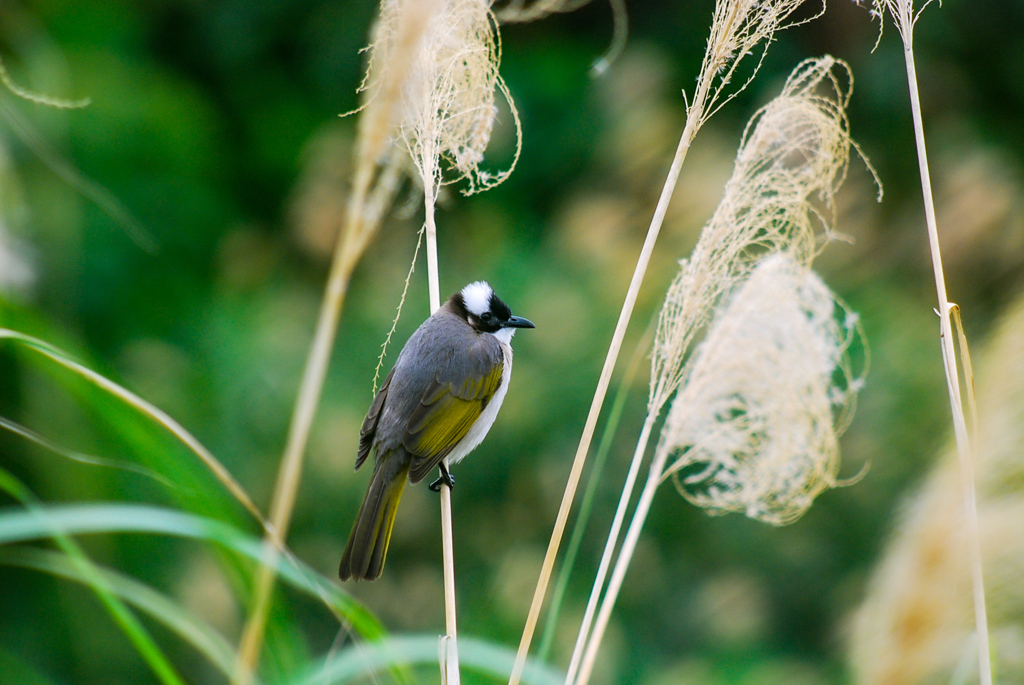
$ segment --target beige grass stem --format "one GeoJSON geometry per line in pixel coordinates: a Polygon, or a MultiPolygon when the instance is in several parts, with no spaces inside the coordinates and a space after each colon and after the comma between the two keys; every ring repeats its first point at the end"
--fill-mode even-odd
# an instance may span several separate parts
{"type": "Polygon", "coordinates": [[[648,414],[642,429],[641,433],[614,516],[612,525],[606,540],[584,616],[567,672],[565,683],[569,684],[573,683],[579,668],[590,631],[605,582],[628,506],[643,459],[643,454],[658,416],[654,414],[648,414]]]}
{"type": "MultiPolygon", "coordinates": [[[[463,179],[468,183],[467,194],[484,190],[502,182],[512,170],[520,150],[520,122],[508,90],[498,72],[500,60],[500,40],[489,0],[434,0],[430,4],[419,0],[395,0],[382,4],[381,27],[418,26],[418,37],[406,69],[399,70],[383,65],[384,73],[398,74],[405,80],[395,90],[398,107],[397,135],[419,177],[424,195],[429,297],[432,314],[440,308],[435,207],[440,186],[463,179]],[[495,98],[498,93],[507,100],[517,134],[516,152],[508,170],[495,173],[480,169],[496,118],[495,98]],[[448,160],[447,169],[442,169],[441,158],[448,160]]],[[[459,684],[451,499],[449,487],[440,488],[443,548],[446,632],[440,643],[442,682],[451,685],[459,684]]],[[[375,44],[395,47],[405,44],[388,31],[375,44]]]]}
{"type": "Polygon", "coordinates": [[[980,684],[992,685],[992,672],[978,519],[976,501],[973,459],[963,409],[950,315],[950,303],[947,298],[930,178],[912,46],[905,53],[922,187],[925,204],[926,222],[939,303],[940,333],[945,373],[949,395],[960,466],[962,491],[971,570],[977,638],[980,684]]]}
{"type": "Polygon", "coordinates": [[[565,681],[579,685],[586,685],[592,673],[603,635],[607,627],[618,594],[621,588],[629,564],[621,561],[631,559],[655,494],[660,483],[669,451],[665,450],[658,450],[651,465],[649,474],[629,527],[610,580],[587,647],[583,655],[578,677],[575,681],[565,681]]]}
{"type": "MultiPolygon", "coordinates": [[[[440,639],[439,656],[442,679],[442,685],[459,685],[460,679],[457,644],[457,629],[452,517],[451,490],[443,480],[439,491],[440,497],[446,634],[440,639]]],[[[424,196],[425,214],[425,229],[428,264],[428,285],[431,314],[440,309],[440,297],[436,237],[435,208],[435,187],[428,184],[425,188],[424,196]]]]}
{"type": "MultiPolygon", "coordinates": [[[[744,135],[733,173],[718,209],[705,228],[691,258],[684,261],[665,298],[654,343],[648,413],[608,539],[565,683],[586,684],[592,672],[597,652],[655,492],[670,470],[665,461],[677,449],[667,434],[668,421],[591,633],[590,623],[628,500],[654,424],[668,401],[683,381],[696,374],[689,350],[698,332],[711,322],[714,310],[751,271],[753,262],[762,251],[784,251],[796,258],[793,268],[810,263],[816,251],[815,228],[821,228],[826,236],[832,230],[828,218],[808,202],[813,193],[827,208],[832,206],[836,189],[844,177],[851,144],[844,110],[850,94],[833,73],[834,66],[844,70],[846,65],[828,56],[800,64],[789,78],[781,95],[755,114],[744,135]]],[[[788,291],[773,292],[772,297],[781,300],[793,297],[788,291]]],[[[758,346],[744,339],[744,346],[752,350],[758,346]]],[[[803,313],[797,309],[796,322],[803,321],[803,313]]],[[[764,291],[760,282],[755,291],[764,291]]]]}
{"type": "MultiPolygon", "coordinates": [[[[353,271],[373,232],[367,229],[367,220],[360,210],[351,211],[352,207],[363,207],[369,184],[368,178],[365,185],[356,187],[350,209],[348,229],[338,241],[332,262],[313,340],[301,382],[273,495],[265,540],[265,563],[261,564],[256,580],[250,617],[245,626],[239,648],[235,684],[244,685],[250,683],[261,649],[276,574],[274,561],[284,543],[294,506],[300,479],[304,453],[327,371],[341,313],[353,271]]],[[[393,181],[397,185],[397,169],[392,169],[393,181]]],[[[375,225],[380,217],[371,219],[375,225]]]]}
{"type": "MultiPolygon", "coordinates": [[[[602,370],[555,522],[554,529],[548,545],[509,683],[515,685],[519,683],[539,617],[567,521],[604,401],[632,312],[682,166],[697,129],[697,116],[690,115],[677,149],[631,280],[602,370]]],[[[711,82],[703,84],[699,97],[705,99],[711,82]]]]}
{"type": "Polygon", "coordinates": [[[938,300],[938,311],[940,319],[940,340],[962,479],[962,490],[968,551],[970,561],[977,639],[979,676],[981,685],[992,685],[992,675],[988,627],[975,490],[973,457],[963,409],[950,314],[951,305],[946,291],[921,110],[913,46],[913,31],[918,18],[928,2],[915,13],[912,0],[874,0],[874,10],[881,20],[885,8],[889,11],[901,36],[903,44],[928,236],[938,300]]]}
{"type": "Polygon", "coordinates": [[[442,685],[460,685],[460,676],[457,643],[457,628],[452,519],[451,490],[443,481],[440,490],[442,537],[446,634],[441,638],[440,663],[442,678],[442,685]]]}
{"type": "Polygon", "coordinates": [[[686,123],[670,167],[623,303],[574,459],[536,586],[509,683],[515,685],[519,683],[546,594],[567,521],[612,375],[630,319],[686,155],[699,129],[721,104],[719,97],[736,72],[738,64],[762,42],[767,45],[786,17],[800,4],[801,0],[770,0],[756,4],[741,0],[717,0],[712,26],[693,101],[688,104],[686,123]]]}
{"type": "Polygon", "coordinates": [[[249,685],[261,650],[276,572],[272,563],[286,537],[301,475],[304,452],[326,374],[341,312],[353,271],[378,227],[397,190],[406,162],[398,153],[394,143],[396,130],[403,124],[407,114],[404,95],[419,59],[427,28],[441,0],[384,3],[374,31],[365,79],[360,89],[364,96],[359,123],[355,174],[344,226],[335,249],[314,336],[298,393],[272,499],[270,518],[271,528],[265,538],[266,557],[257,574],[250,615],[243,629],[234,684],[249,685]]]}

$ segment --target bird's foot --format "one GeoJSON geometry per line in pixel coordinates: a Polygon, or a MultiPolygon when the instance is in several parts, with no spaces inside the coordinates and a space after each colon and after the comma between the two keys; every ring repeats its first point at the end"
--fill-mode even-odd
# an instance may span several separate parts
{"type": "Polygon", "coordinates": [[[434,492],[439,492],[442,484],[447,485],[450,491],[454,486],[455,480],[444,463],[439,464],[440,476],[428,486],[428,489],[434,492]]]}

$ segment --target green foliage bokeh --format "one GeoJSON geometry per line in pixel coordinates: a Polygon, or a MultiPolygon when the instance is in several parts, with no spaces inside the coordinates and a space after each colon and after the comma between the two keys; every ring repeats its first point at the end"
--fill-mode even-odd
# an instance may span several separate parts
{"type": "MultiPolygon", "coordinates": [[[[0,290],[0,325],[46,339],[163,409],[200,438],[266,510],[326,275],[331,245],[343,210],[355,117],[337,117],[356,108],[362,55],[376,7],[366,0],[80,1],[41,0],[0,6],[0,54],[16,82],[42,93],[93,100],[84,110],[54,111],[0,93],[0,165],[0,234],[32,268],[33,282],[0,290]],[[58,161],[110,194],[121,214],[73,187],[38,154],[40,141],[58,161]]],[[[778,530],[735,516],[710,518],[666,489],[658,495],[604,648],[602,683],[816,684],[849,682],[843,656],[847,625],[902,500],[947,437],[949,422],[901,47],[892,29],[872,53],[878,30],[865,8],[836,0],[820,20],[780,33],[754,83],[712,121],[693,147],[631,326],[618,379],[674,272],[719,199],[744,123],[802,58],[827,52],[850,62],[855,78],[850,129],[886,186],[881,206],[865,168],[856,161],[840,199],[838,229],[853,240],[830,245],[817,263],[826,281],[863,317],[873,365],[851,428],[843,439],[844,476],[871,467],[856,485],[825,493],[798,523],[778,530]]],[[[611,11],[601,2],[530,24],[503,26],[503,73],[523,120],[523,151],[516,170],[503,186],[467,199],[451,188],[438,213],[441,292],[486,278],[513,308],[538,326],[516,337],[516,370],[502,414],[484,444],[458,470],[453,500],[461,632],[515,646],[612,328],[684,118],[682,88],[691,93],[707,34],[712,2],[630,2],[627,50],[602,78],[587,73],[611,38],[611,11]]],[[[1024,118],[1024,10],[1014,2],[978,0],[930,6],[918,24],[916,43],[951,298],[960,303],[971,340],[979,342],[1024,281],[1024,118]]],[[[385,223],[355,274],[314,429],[289,542],[298,557],[332,577],[368,476],[352,471],[360,421],[369,403],[376,360],[399,298],[421,219],[415,199],[385,223]]],[[[0,674],[33,669],[58,683],[149,683],[153,677],[86,590],[26,569],[0,566],[0,674]]],[[[424,488],[404,496],[383,579],[347,588],[395,632],[439,632],[443,626],[438,501],[424,488]]],[[[93,405],[7,347],[0,347],[0,413],[74,450],[132,462],[155,438],[126,439],[93,405]]],[[[244,617],[206,548],[186,541],[105,536],[81,541],[93,558],[165,590],[235,640],[244,617]]],[[[0,462],[47,502],[134,500],[172,506],[176,499],[143,475],[73,462],[0,432],[0,462]]],[[[566,662],[646,401],[643,373],[627,403],[552,650],[556,666],[566,662]]],[[[327,651],[339,630],[329,613],[283,590],[311,652],[327,651]]],[[[419,265],[385,368],[428,311],[424,265],[419,265]]],[[[199,656],[156,630],[188,682],[219,682],[199,656]]],[[[495,169],[512,158],[512,118],[502,111],[490,152],[495,169]]]]}

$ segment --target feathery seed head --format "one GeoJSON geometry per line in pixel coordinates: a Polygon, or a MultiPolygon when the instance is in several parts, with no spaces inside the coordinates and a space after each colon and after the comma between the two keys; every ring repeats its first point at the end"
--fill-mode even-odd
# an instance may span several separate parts
{"type": "Polygon", "coordinates": [[[833,197],[844,177],[852,144],[845,109],[850,93],[849,78],[842,81],[833,73],[837,66],[849,73],[845,64],[828,56],[802,62],[788,79],[781,94],[756,114],[745,131],[732,176],[726,186],[723,199],[705,228],[690,258],[681,262],[681,267],[668,292],[660,317],[653,354],[649,410],[658,412],[685,377],[685,360],[696,335],[709,324],[716,306],[748,273],[754,263],[769,252],[784,251],[800,264],[809,265],[821,243],[831,233],[833,197]]]}
{"type": "Polygon", "coordinates": [[[429,18],[417,59],[413,63],[402,96],[400,135],[424,184],[436,187],[443,183],[439,159],[446,158],[456,174],[450,181],[465,179],[469,182],[468,192],[475,192],[500,183],[512,169],[493,175],[479,170],[497,115],[495,92],[499,90],[508,101],[518,130],[518,118],[508,92],[498,73],[500,46],[494,18],[486,0],[440,0],[437,9],[429,18]]]}
{"type": "Polygon", "coordinates": [[[519,137],[519,120],[509,93],[498,73],[500,46],[496,25],[487,0],[383,0],[371,45],[367,73],[361,89],[366,94],[362,119],[360,159],[375,163],[399,140],[407,150],[424,186],[438,187],[442,182],[440,159],[445,157],[456,174],[446,183],[465,178],[472,193],[500,183],[512,170],[492,174],[479,169],[497,114],[494,92],[499,91],[508,101],[519,137]]]}
{"type": "Polygon", "coordinates": [[[686,381],[670,408],[659,449],[668,451],[670,461],[664,473],[671,474],[680,493],[689,501],[716,512],[743,511],[747,516],[780,526],[798,518],[821,490],[835,486],[838,467],[838,435],[852,406],[860,376],[853,371],[846,351],[861,333],[858,327],[845,327],[852,319],[823,282],[806,265],[784,253],[775,253],[763,259],[718,315],[696,353],[686,381]]]}
{"type": "MultiPolygon", "coordinates": [[[[782,23],[804,0],[717,0],[713,16],[712,25],[698,82],[697,93],[693,106],[697,107],[698,126],[706,121],[723,103],[716,104],[724,89],[732,80],[743,57],[752,54],[757,46],[763,43],[766,49],[778,29],[786,27],[782,23]],[[715,78],[717,83],[712,90],[712,82],[715,78]],[[706,97],[701,95],[702,90],[710,95],[706,97]]],[[[743,90],[757,72],[760,62],[744,83],[736,92],[743,90]]],[[[735,92],[726,99],[734,96],[735,92]]]]}
{"type": "Polygon", "coordinates": [[[926,0],[919,10],[914,11],[913,0],[871,0],[870,14],[872,19],[879,19],[879,41],[884,27],[884,18],[886,11],[891,15],[905,47],[909,49],[913,42],[913,28],[922,11],[930,4],[932,0],[926,0]]]}
{"type": "Polygon", "coordinates": [[[809,267],[823,240],[831,233],[834,195],[845,175],[851,146],[845,109],[850,94],[849,77],[841,81],[834,72],[837,65],[848,73],[846,65],[828,56],[803,62],[793,72],[779,96],[755,114],[745,132],[722,202],[704,229],[691,257],[684,261],[666,296],[653,346],[649,412],[656,414],[679,388],[662,432],[658,460],[669,459],[662,477],[672,474],[681,493],[690,501],[718,512],[739,511],[771,523],[782,524],[797,519],[821,490],[835,485],[838,466],[838,435],[846,425],[861,379],[848,362],[847,348],[861,334],[856,315],[842,307],[809,267]],[[698,333],[707,329],[706,338],[693,355],[688,354],[698,333]]]}

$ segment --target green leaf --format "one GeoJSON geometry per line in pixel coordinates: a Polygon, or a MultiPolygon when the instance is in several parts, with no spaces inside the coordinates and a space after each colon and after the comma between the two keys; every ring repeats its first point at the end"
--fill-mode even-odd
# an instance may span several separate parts
{"type": "MultiPolygon", "coordinates": [[[[183,509],[200,515],[229,521],[237,526],[244,526],[254,518],[265,532],[267,526],[260,511],[226,468],[192,434],[166,413],[122,386],[74,360],[68,353],[35,337],[0,326],[0,341],[14,342],[19,350],[27,352],[25,359],[77,397],[82,406],[91,411],[101,425],[113,433],[129,453],[142,464],[139,469],[151,476],[158,474],[176,503],[183,509]]],[[[287,605],[275,601],[271,607],[272,616],[267,631],[268,650],[264,665],[273,673],[283,674],[291,672],[297,664],[306,662],[309,656],[304,637],[287,605]]],[[[251,597],[251,567],[240,565],[238,557],[224,554],[220,559],[237,596],[247,599],[251,597]]],[[[71,452],[40,436],[36,436],[66,456],[71,452]]],[[[24,431],[16,431],[29,439],[34,439],[24,431]]]]}
{"type": "MultiPolygon", "coordinates": [[[[219,633],[166,596],[143,583],[108,569],[95,567],[95,573],[116,596],[151,616],[194,647],[230,678],[234,667],[234,650],[219,633]]],[[[87,585],[91,585],[92,577],[83,571],[71,556],[57,552],[26,547],[12,547],[0,550],[0,564],[16,566],[39,571],[87,585]]]]}
{"type": "Polygon", "coordinates": [[[62,527],[47,518],[31,492],[6,470],[0,468],[0,487],[24,504],[26,508],[18,512],[31,517],[39,524],[45,527],[41,537],[52,538],[86,579],[86,583],[94,592],[115,621],[132,643],[136,650],[158,678],[166,685],[184,685],[184,682],[152,638],[136,617],[111,590],[99,573],[97,568],[62,527]]]}
{"type": "Polygon", "coordinates": [[[50,679],[16,655],[0,647],[0,674],[3,674],[4,682],[16,683],[20,685],[55,685],[55,681],[50,679]]]}
{"type": "MultiPolygon", "coordinates": [[[[92,402],[89,407],[105,412],[114,412],[125,407],[131,410],[128,421],[121,419],[108,422],[123,432],[138,428],[140,415],[162,427],[197,457],[207,473],[212,474],[228,493],[258,521],[264,523],[262,514],[242,487],[212,453],[199,442],[192,434],[166,413],[115,382],[71,359],[69,355],[37,338],[4,328],[0,328],[0,340],[11,340],[43,356],[100,391],[108,399],[116,399],[119,403],[103,402],[92,402]]],[[[169,455],[167,448],[135,450],[140,458],[154,462],[151,466],[191,493],[202,493],[201,499],[208,505],[219,499],[220,493],[212,492],[202,482],[203,478],[175,455],[169,455]]],[[[213,513],[207,505],[203,513],[213,513]]],[[[142,437],[135,435],[133,443],[142,437]]],[[[181,495],[180,491],[173,494],[181,495]]]]}
{"type": "MultiPolygon", "coordinates": [[[[30,510],[16,509],[0,510],[0,544],[51,538],[56,530],[65,535],[96,533],[148,533],[188,538],[215,543],[253,561],[265,560],[263,541],[223,522],[170,509],[142,505],[111,503],[106,504],[57,505],[39,506],[30,510]]],[[[282,579],[294,588],[319,600],[343,621],[349,622],[356,631],[369,640],[381,639],[386,632],[373,614],[334,583],[299,560],[286,550],[283,555],[275,555],[274,566],[282,579]]]]}
{"type": "MultiPolygon", "coordinates": [[[[408,635],[391,637],[372,644],[354,644],[328,657],[297,679],[288,681],[288,685],[326,685],[376,673],[401,664],[438,666],[438,635],[408,635]]],[[[475,638],[459,636],[458,641],[459,662],[462,672],[471,671],[505,681],[509,678],[515,659],[515,650],[501,645],[475,638]]],[[[529,659],[523,673],[522,682],[527,685],[563,685],[565,675],[529,659]]]]}

